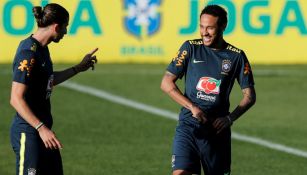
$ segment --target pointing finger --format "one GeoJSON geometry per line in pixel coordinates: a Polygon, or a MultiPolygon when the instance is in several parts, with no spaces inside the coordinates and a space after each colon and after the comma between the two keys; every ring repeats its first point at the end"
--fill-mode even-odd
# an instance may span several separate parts
{"type": "Polygon", "coordinates": [[[89,55],[93,55],[98,49],[99,48],[96,48],[90,52],[89,51],[89,55]]]}

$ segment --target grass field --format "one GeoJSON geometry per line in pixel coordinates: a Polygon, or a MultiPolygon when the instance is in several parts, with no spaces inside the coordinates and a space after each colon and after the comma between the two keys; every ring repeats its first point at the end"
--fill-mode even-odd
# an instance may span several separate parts
{"type": "MultiPolygon", "coordinates": [[[[65,148],[61,151],[66,175],[107,175],[111,174],[142,175],[163,175],[170,174],[171,147],[176,121],[125,106],[59,86],[54,89],[52,97],[52,108],[54,119],[54,130],[65,148]]],[[[257,95],[257,104],[232,126],[234,132],[263,139],[307,152],[307,119],[306,115],[307,111],[306,103],[307,95],[307,65],[279,66],[267,66],[255,65],[254,70],[257,95]]],[[[177,113],[180,107],[162,92],[159,87],[166,65],[134,65],[97,65],[96,70],[81,74],[70,81],[103,90],[116,95],[159,108],[177,113]]],[[[306,175],[307,169],[307,158],[294,155],[250,143],[233,140],[232,145],[232,175],[306,175]]],[[[0,175],[15,175],[15,158],[9,142],[9,128],[15,111],[9,105],[9,100],[11,80],[11,65],[0,65],[0,175]]],[[[241,98],[241,92],[236,84],[231,97],[232,110],[241,98]]],[[[54,65],[55,70],[60,70],[69,65],[54,65]]]]}

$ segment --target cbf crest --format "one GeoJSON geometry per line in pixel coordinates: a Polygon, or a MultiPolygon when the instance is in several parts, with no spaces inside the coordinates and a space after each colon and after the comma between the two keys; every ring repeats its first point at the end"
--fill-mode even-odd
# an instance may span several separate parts
{"type": "Polygon", "coordinates": [[[223,60],[222,63],[222,72],[221,73],[225,75],[228,75],[228,73],[231,69],[231,61],[229,60],[223,60]]]}
{"type": "Polygon", "coordinates": [[[154,34],[158,31],[160,27],[161,15],[159,11],[161,0],[123,0],[124,2],[124,6],[126,13],[124,14],[126,14],[124,18],[124,25],[127,31],[131,34],[141,39],[147,36],[150,36],[154,34]]]}

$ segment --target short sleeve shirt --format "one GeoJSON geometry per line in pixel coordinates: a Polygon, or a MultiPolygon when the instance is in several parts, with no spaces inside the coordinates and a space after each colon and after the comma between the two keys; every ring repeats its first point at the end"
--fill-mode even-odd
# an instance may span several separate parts
{"type": "MultiPolygon", "coordinates": [[[[24,98],[31,110],[36,116],[48,126],[51,127],[52,123],[52,119],[50,103],[50,98],[53,86],[53,68],[50,56],[48,47],[42,47],[39,42],[30,36],[26,39],[20,42],[19,46],[16,53],[13,64],[13,81],[16,82],[21,83],[27,86],[24,98]]],[[[27,122],[23,120],[24,119],[17,112],[15,122],[19,127],[27,126],[27,122]]]]}
{"type": "MultiPolygon", "coordinates": [[[[254,86],[254,81],[253,76],[249,62],[244,52],[230,44],[227,43],[227,48],[220,50],[214,50],[204,45],[201,39],[194,40],[187,40],[182,46],[167,68],[168,71],[180,78],[185,77],[185,91],[184,95],[193,103],[198,106],[210,117],[214,118],[226,115],[229,113],[229,97],[235,80],[237,80],[242,89],[249,87],[254,86]]],[[[180,119],[193,115],[188,109],[182,108],[180,119]]]]}

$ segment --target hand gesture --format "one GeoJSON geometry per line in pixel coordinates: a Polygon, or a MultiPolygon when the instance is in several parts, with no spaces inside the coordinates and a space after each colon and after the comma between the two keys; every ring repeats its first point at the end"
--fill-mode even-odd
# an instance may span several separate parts
{"type": "Polygon", "coordinates": [[[90,52],[91,53],[86,54],[82,61],[78,64],[79,65],[74,66],[74,68],[77,73],[82,72],[88,70],[91,66],[93,71],[94,69],[94,64],[98,63],[97,62],[97,60],[96,56],[93,56],[93,55],[98,49],[99,48],[95,48],[95,49],[90,52]]]}
{"type": "Polygon", "coordinates": [[[198,107],[193,105],[191,109],[192,115],[193,117],[197,118],[199,122],[203,123],[203,124],[207,122],[207,119],[204,112],[198,107]]]}
{"type": "Polygon", "coordinates": [[[56,137],[53,131],[52,131],[44,125],[38,129],[39,134],[44,143],[46,148],[55,149],[62,149],[63,146],[62,146],[60,142],[56,137]]]}
{"type": "Polygon", "coordinates": [[[214,122],[213,123],[213,127],[217,130],[217,134],[221,132],[226,128],[230,127],[232,125],[232,121],[228,118],[230,117],[228,116],[224,117],[220,117],[216,118],[214,122]]]}

